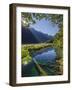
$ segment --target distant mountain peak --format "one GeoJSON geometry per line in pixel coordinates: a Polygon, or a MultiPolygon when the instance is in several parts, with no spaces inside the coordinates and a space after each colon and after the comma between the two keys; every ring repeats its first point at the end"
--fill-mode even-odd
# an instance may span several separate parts
{"type": "Polygon", "coordinates": [[[52,39],[50,38],[52,37],[47,34],[41,33],[43,32],[38,31],[33,28],[29,27],[22,27],[22,44],[36,43],[47,42],[45,41],[52,39]]]}

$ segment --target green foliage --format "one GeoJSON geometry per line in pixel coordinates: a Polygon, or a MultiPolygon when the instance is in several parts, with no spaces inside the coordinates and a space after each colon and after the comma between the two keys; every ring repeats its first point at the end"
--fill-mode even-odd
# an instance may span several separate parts
{"type": "Polygon", "coordinates": [[[56,36],[53,42],[54,48],[56,49],[57,57],[58,58],[62,58],[63,56],[63,37],[58,36],[61,34],[59,33],[58,32],[57,37],[56,36]]]}
{"type": "Polygon", "coordinates": [[[49,14],[48,16],[49,20],[52,20],[50,21],[58,25],[59,28],[60,26],[60,29],[63,25],[63,15],[59,14],[49,14]]]}
{"type": "Polygon", "coordinates": [[[55,64],[56,73],[62,75],[63,73],[63,59],[61,58],[58,60],[56,60],[56,66],[55,64]]]}
{"type": "Polygon", "coordinates": [[[49,15],[51,21],[54,23],[58,24],[59,30],[60,31],[56,34],[54,39],[53,42],[54,47],[59,49],[63,49],[63,15],[49,15]]]}
{"type": "Polygon", "coordinates": [[[53,44],[56,50],[57,55],[56,66],[55,64],[56,73],[62,75],[63,73],[63,28],[62,24],[60,28],[59,26],[60,29],[58,33],[56,34],[54,39],[53,44]]]}
{"type": "Polygon", "coordinates": [[[22,64],[26,64],[30,62],[32,58],[28,55],[22,59],[22,64]]]}
{"type": "Polygon", "coordinates": [[[25,26],[29,26],[31,24],[37,23],[35,22],[38,21],[44,18],[47,20],[50,20],[53,24],[57,24],[60,28],[63,24],[63,15],[59,14],[51,14],[37,13],[22,13],[24,12],[21,13],[22,19],[22,25],[25,26]]]}
{"type": "Polygon", "coordinates": [[[63,15],[59,15],[55,16],[57,15],[51,16],[50,14],[50,20],[54,23],[58,24],[59,30],[59,31],[55,36],[54,40],[53,41],[53,45],[56,50],[57,56],[57,58],[55,68],[57,74],[61,74],[62,76],[63,72],[63,15]]]}
{"type": "Polygon", "coordinates": [[[27,57],[25,56],[29,55],[29,53],[27,49],[22,49],[22,58],[27,57]]]}
{"type": "Polygon", "coordinates": [[[31,54],[35,53],[35,52],[40,50],[41,49],[48,47],[51,47],[53,45],[50,43],[41,43],[39,44],[30,44],[22,45],[22,48],[24,48],[28,51],[26,52],[31,52],[28,54],[32,55],[31,54]]]}
{"type": "Polygon", "coordinates": [[[22,56],[21,54],[22,58],[21,56],[22,60],[22,64],[25,64],[26,62],[26,64],[31,61],[32,58],[29,53],[28,49],[24,48],[22,48],[21,52],[22,56]]]}
{"type": "Polygon", "coordinates": [[[62,57],[63,55],[62,51],[63,53],[63,29],[61,27],[60,30],[56,35],[54,39],[53,44],[56,49],[57,55],[58,57],[62,57]]]}

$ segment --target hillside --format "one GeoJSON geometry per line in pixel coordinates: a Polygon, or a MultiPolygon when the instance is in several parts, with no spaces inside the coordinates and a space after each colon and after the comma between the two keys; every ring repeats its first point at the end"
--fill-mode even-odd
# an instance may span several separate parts
{"type": "Polygon", "coordinates": [[[21,30],[22,38],[22,44],[26,44],[35,43],[41,43],[45,42],[49,40],[52,40],[53,38],[53,37],[38,31],[32,28],[22,27],[22,32],[21,30]]]}

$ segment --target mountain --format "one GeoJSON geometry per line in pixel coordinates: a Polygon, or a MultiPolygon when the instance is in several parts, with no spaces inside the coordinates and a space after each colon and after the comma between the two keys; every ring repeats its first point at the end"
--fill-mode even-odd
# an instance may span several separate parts
{"type": "Polygon", "coordinates": [[[33,28],[30,28],[30,30],[39,42],[43,42],[52,40],[53,38],[53,37],[47,34],[45,34],[41,32],[37,31],[33,28]]]}
{"type": "Polygon", "coordinates": [[[44,42],[50,40],[52,40],[52,36],[50,36],[41,32],[37,31],[36,30],[32,28],[22,27],[22,32],[21,30],[22,36],[22,44],[26,44],[35,43],[39,43],[44,42]]]}
{"type": "Polygon", "coordinates": [[[32,33],[29,28],[23,27],[22,28],[22,32],[21,30],[22,38],[22,44],[26,44],[33,43],[40,43],[38,41],[32,33]]]}

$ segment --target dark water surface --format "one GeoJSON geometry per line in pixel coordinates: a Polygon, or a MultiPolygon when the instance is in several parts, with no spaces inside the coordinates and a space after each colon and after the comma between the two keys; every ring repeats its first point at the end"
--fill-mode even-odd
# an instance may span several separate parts
{"type": "Polygon", "coordinates": [[[53,62],[51,63],[55,62],[56,56],[56,54],[55,49],[51,48],[44,50],[42,50],[42,52],[37,53],[34,58],[38,61],[42,63],[53,62]]]}
{"type": "MultiPolygon", "coordinates": [[[[56,53],[54,48],[48,48],[41,50],[38,52],[34,54],[33,58],[41,65],[46,65],[48,63],[55,63],[56,59],[56,53]]],[[[34,63],[32,59],[32,63],[31,61],[30,63],[26,65],[22,65],[22,77],[28,77],[31,76],[29,77],[34,76],[39,76],[39,72],[38,72],[37,68],[36,68],[34,63]]],[[[42,67],[45,71],[49,73],[50,72],[51,75],[51,72],[48,70],[51,70],[46,66],[42,66],[42,67]]]]}

